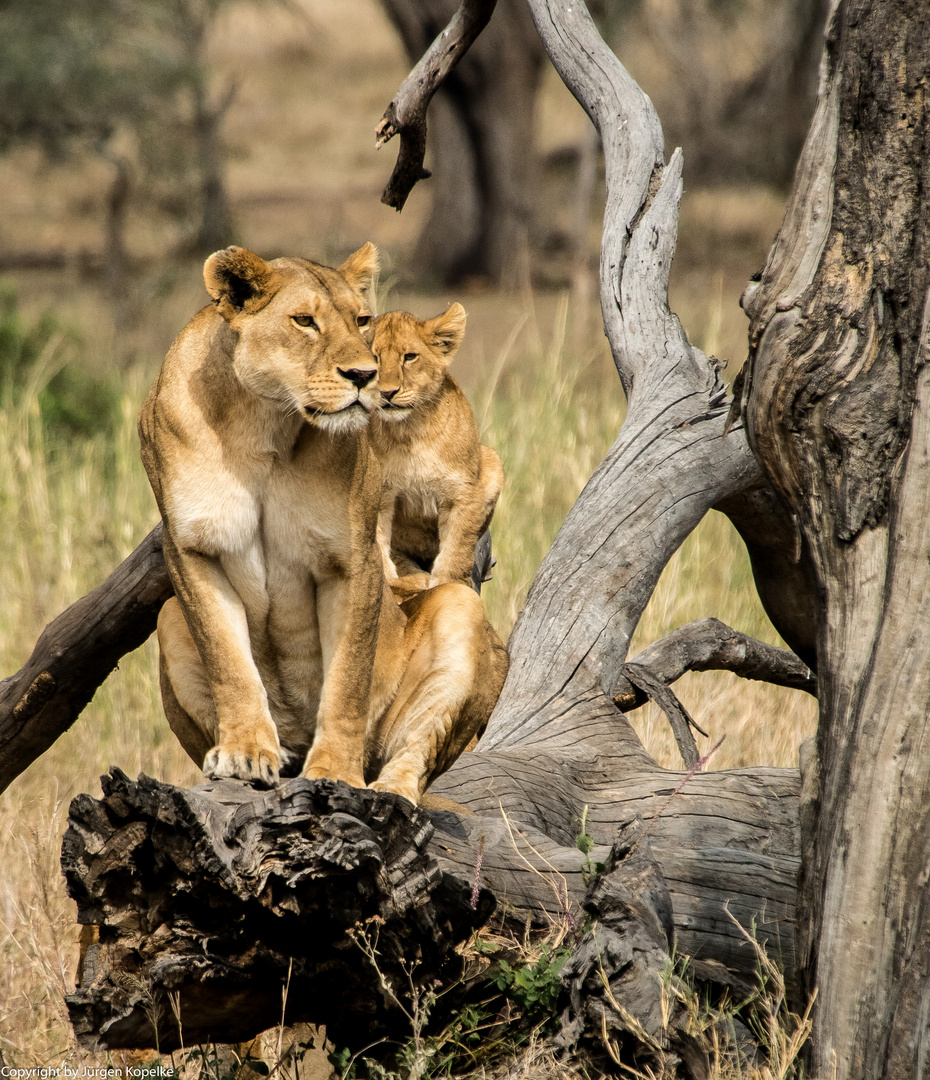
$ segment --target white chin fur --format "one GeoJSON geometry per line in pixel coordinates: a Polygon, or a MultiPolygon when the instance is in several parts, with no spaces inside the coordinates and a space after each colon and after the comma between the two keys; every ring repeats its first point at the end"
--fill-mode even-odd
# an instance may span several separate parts
{"type": "Polygon", "coordinates": [[[332,413],[322,413],[306,414],[307,421],[318,428],[334,434],[360,431],[368,425],[369,415],[362,406],[356,404],[338,412],[332,413]]]}

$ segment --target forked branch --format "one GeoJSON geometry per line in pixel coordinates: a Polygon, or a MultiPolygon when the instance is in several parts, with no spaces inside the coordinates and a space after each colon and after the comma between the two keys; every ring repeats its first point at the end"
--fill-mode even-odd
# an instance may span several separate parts
{"type": "Polygon", "coordinates": [[[669,721],[686,769],[697,764],[698,754],[691,728],[705,734],[692,718],[669,686],[688,671],[726,670],[743,678],[767,682],[804,691],[816,697],[817,691],[816,676],[792,651],[767,644],[734,630],[716,618],[705,618],[688,624],[649,646],[629,662],[620,667],[612,695],[614,702],[622,711],[629,712],[652,700],[662,709],[669,721]]]}
{"type": "Polygon", "coordinates": [[[487,24],[496,6],[496,0],[463,0],[459,9],[404,81],[386,110],[376,129],[377,138],[376,147],[380,148],[395,135],[400,134],[400,148],[394,169],[381,197],[381,202],[401,211],[415,183],[432,175],[424,166],[427,133],[426,114],[433,95],[487,24]]]}
{"type": "Polygon", "coordinates": [[[816,677],[808,666],[789,650],[767,644],[733,629],[716,618],[704,618],[688,624],[652,644],[621,668],[613,692],[614,701],[621,710],[627,712],[644,705],[651,695],[645,687],[639,689],[641,679],[638,673],[644,671],[667,687],[688,671],[726,670],[742,678],[767,682],[817,695],[816,677]]]}

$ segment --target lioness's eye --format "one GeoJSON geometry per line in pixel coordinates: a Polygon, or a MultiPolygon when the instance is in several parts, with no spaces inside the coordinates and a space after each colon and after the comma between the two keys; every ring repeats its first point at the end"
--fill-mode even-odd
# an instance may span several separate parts
{"type": "Polygon", "coordinates": [[[357,317],[357,324],[359,328],[366,328],[370,325],[372,316],[368,315],[361,315],[357,317]]]}
{"type": "Polygon", "coordinates": [[[296,315],[291,317],[293,322],[300,327],[318,329],[318,325],[313,317],[309,315],[296,315]]]}
{"type": "Polygon", "coordinates": [[[417,359],[419,354],[413,352],[404,354],[403,359],[403,363],[411,363],[417,359]]]}

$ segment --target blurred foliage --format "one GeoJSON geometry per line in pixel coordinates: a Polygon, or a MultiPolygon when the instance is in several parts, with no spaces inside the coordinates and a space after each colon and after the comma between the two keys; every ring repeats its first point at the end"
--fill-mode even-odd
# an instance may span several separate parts
{"type": "Polygon", "coordinates": [[[44,433],[57,443],[112,432],[119,417],[119,390],[114,382],[93,377],[84,370],[79,361],[81,342],[74,332],[61,324],[52,313],[44,313],[31,323],[21,313],[15,291],[8,286],[0,290],[0,405],[5,411],[20,408],[31,400],[37,405],[44,433]]]}
{"type": "Polygon", "coordinates": [[[224,152],[217,131],[235,89],[231,86],[213,100],[207,52],[208,34],[218,13],[230,0],[41,0],[0,0],[0,153],[23,143],[39,144],[52,160],[59,161],[76,154],[93,153],[117,167],[121,179],[130,178],[135,200],[142,199],[187,224],[194,213],[207,214],[207,186],[222,203],[222,227],[228,226],[222,175],[224,152]]]}
{"type": "Polygon", "coordinates": [[[173,40],[167,6],[139,0],[55,0],[39,4],[31,0],[2,0],[0,7],[0,94],[5,105],[0,119],[0,145],[4,149],[17,140],[37,140],[55,157],[65,154],[75,138],[110,138],[121,125],[128,124],[139,131],[172,110],[172,98],[189,76],[181,50],[173,40]]]}

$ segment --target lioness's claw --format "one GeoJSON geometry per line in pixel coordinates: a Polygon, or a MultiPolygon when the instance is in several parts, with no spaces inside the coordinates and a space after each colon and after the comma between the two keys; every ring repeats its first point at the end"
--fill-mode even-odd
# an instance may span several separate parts
{"type": "Polygon", "coordinates": [[[236,779],[260,783],[269,787],[275,786],[279,779],[279,755],[263,750],[232,750],[219,746],[210,750],[204,759],[203,772],[209,779],[236,779]]]}

